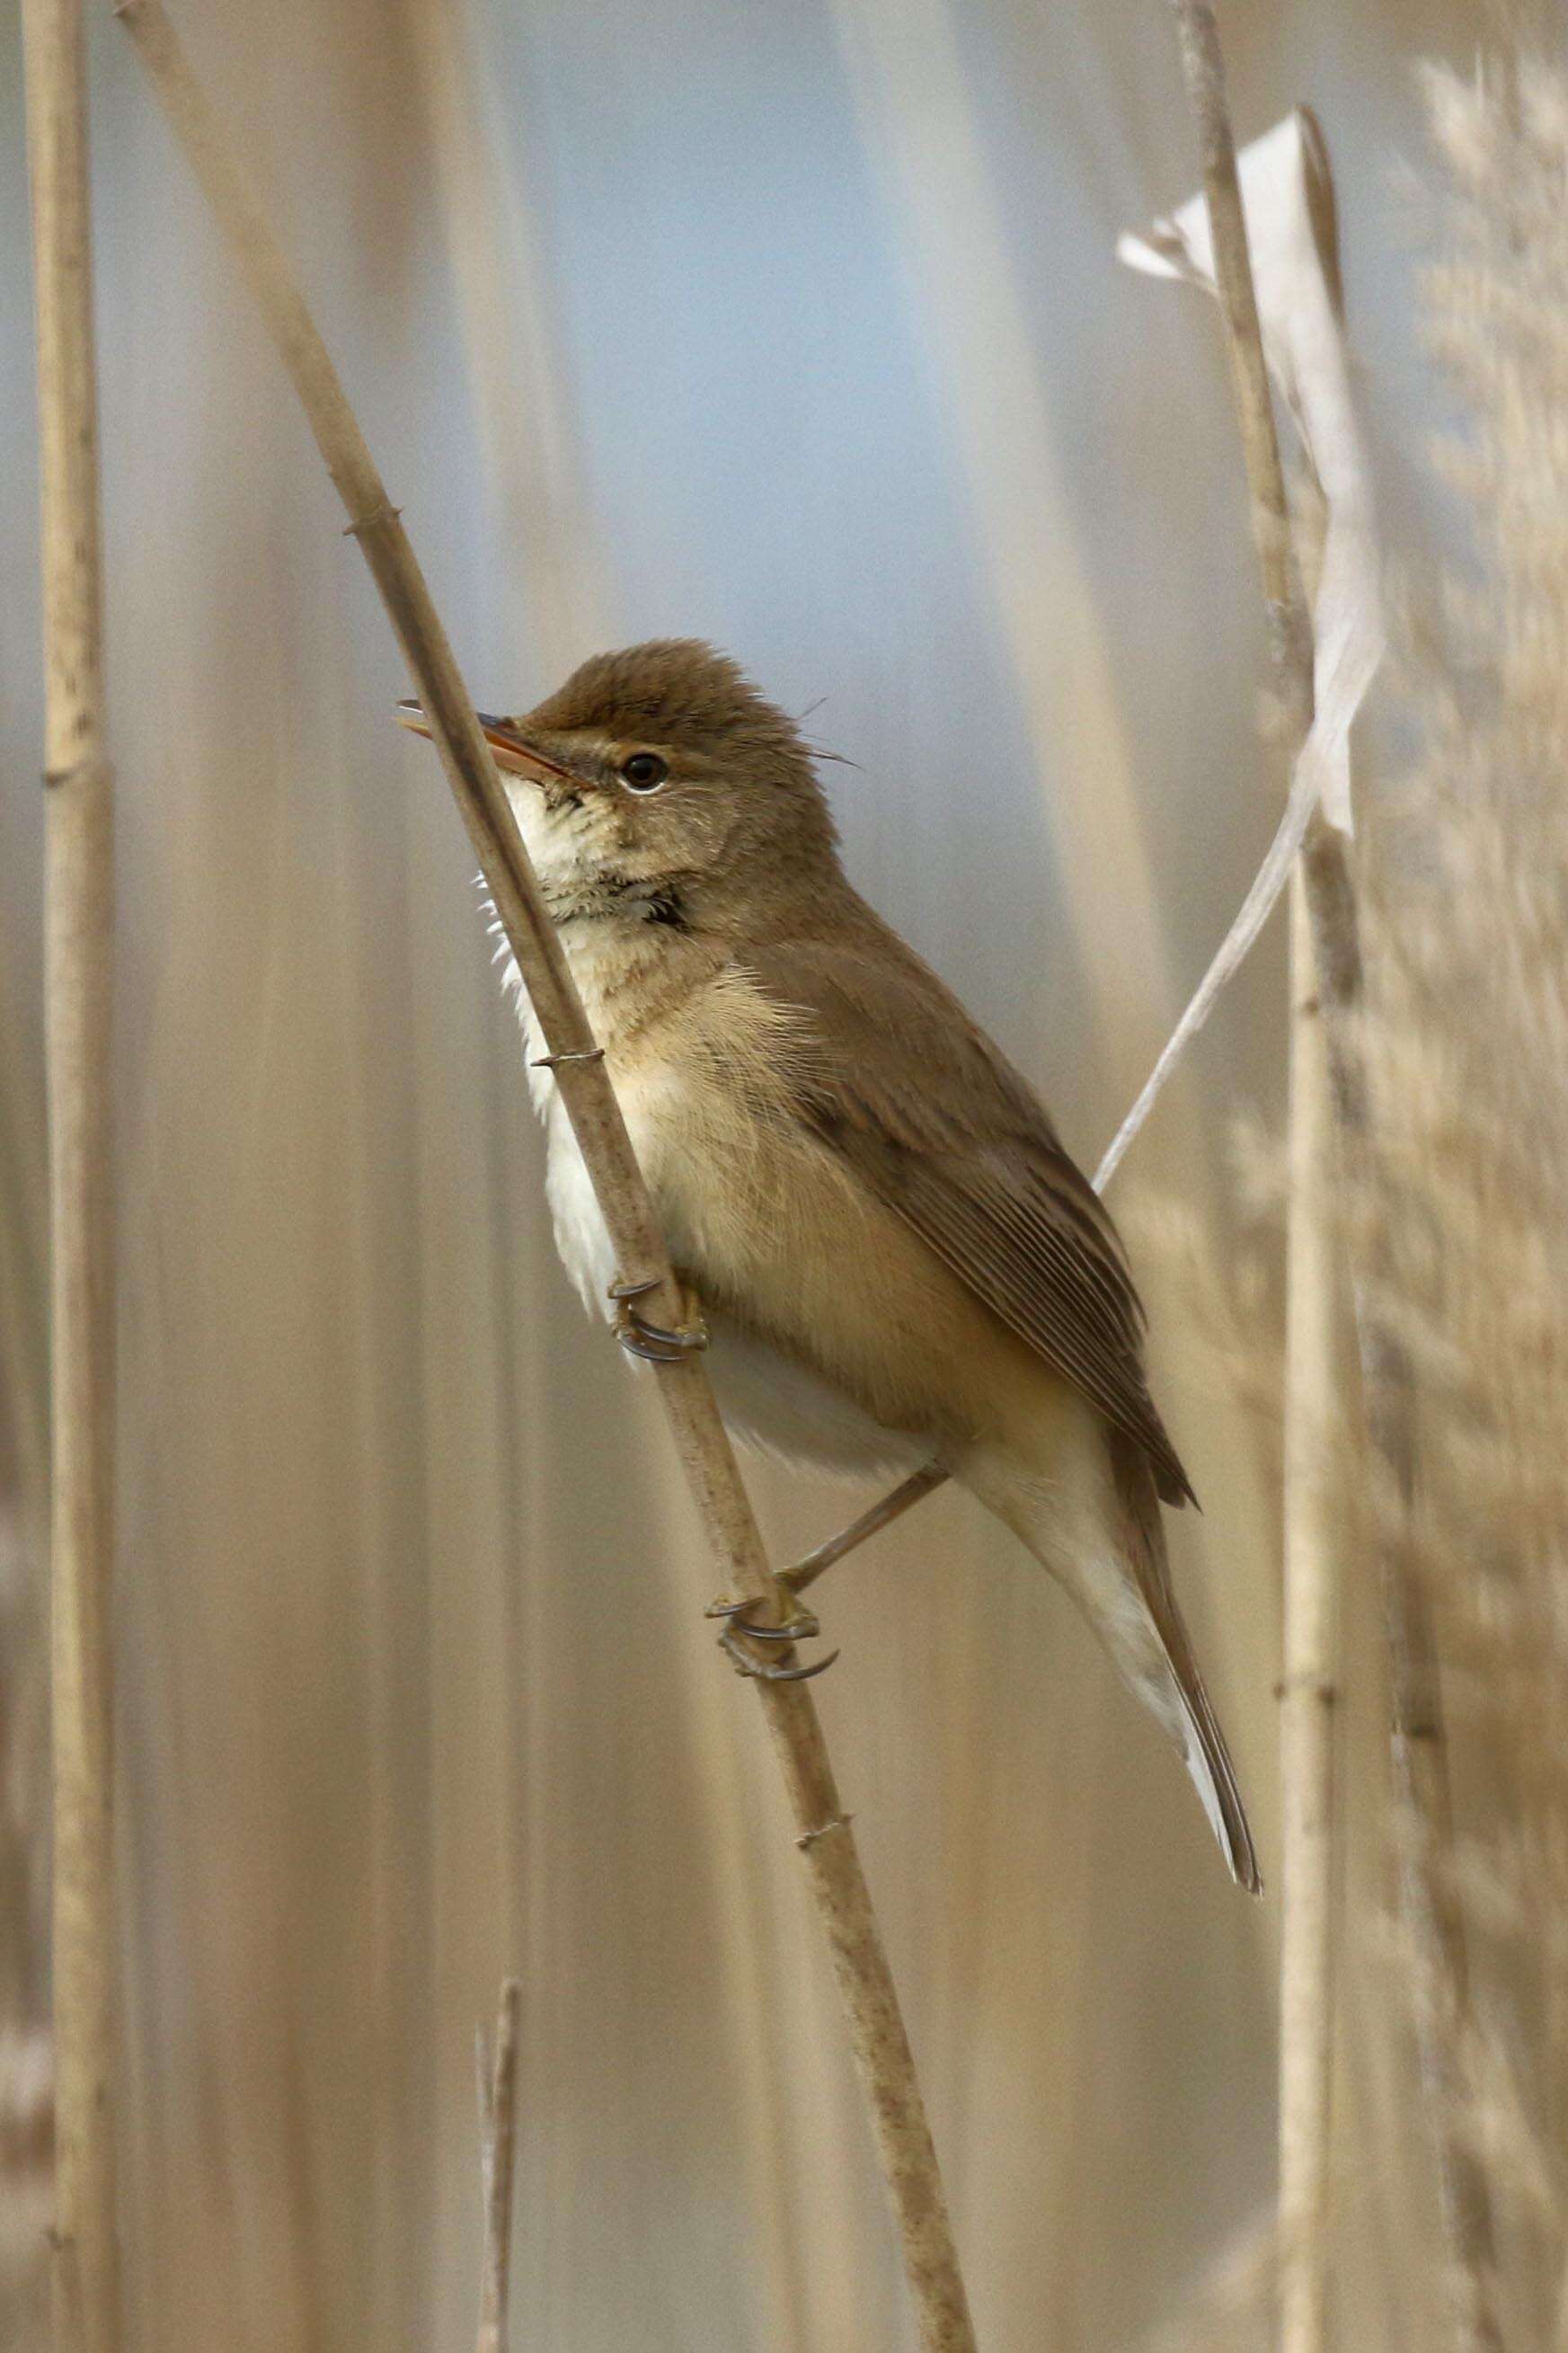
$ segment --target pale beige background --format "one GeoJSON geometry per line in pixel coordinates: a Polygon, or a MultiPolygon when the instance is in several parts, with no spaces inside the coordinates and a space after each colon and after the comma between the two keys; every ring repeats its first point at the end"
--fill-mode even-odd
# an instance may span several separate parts
{"type": "MultiPolygon", "coordinates": [[[[552,1258],[510,1014],[489,971],[469,858],[433,759],[394,733],[395,654],[328,483],[108,19],[93,34],[112,731],[121,779],[127,2247],[139,2346],[163,2353],[383,2353],[468,2341],[477,2237],[470,2038],[502,1971],[524,1983],[517,2353],[868,2353],[910,2343],[869,2151],[750,1694],[718,1662],[700,1608],[713,1580],[676,1488],[647,1386],[586,1325],[552,1258]]],[[[1115,231],[1185,194],[1194,174],[1171,33],[1161,6],[1024,8],[1012,0],[426,3],[181,12],[200,62],[272,195],[480,700],[515,707],[596,645],[672,630],[730,647],[854,767],[828,771],[852,871],[1047,1092],[1070,1143],[1092,1161],[1261,853],[1273,810],[1254,750],[1260,637],[1215,322],[1194,299],[1119,272],[1115,231]]],[[[986,2353],[1112,2353],[1150,2342],[1267,2207],[1271,2170],[1271,1904],[1254,1909],[1227,1885],[1183,1777],[1013,1542],[962,1499],[933,1502],[824,1593],[842,1662],[819,1689],[915,2035],[986,2353]]],[[[2,104],[6,559],[0,595],[0,1464],[24,1532],[37,1525],[42,1397],[39,756],[25,182],[12,26],[2,104]]],[[[1422,527],[1414,485],[1426,381],[1411,322],[1419,214],[1396,173],[1420,143],[1412,59],[1472,45],[1479,9],[1415,0],[1229,8],[1238,122],[1250,134],[1296,100],[1318,108],[1339,169],[1352,312],[1396,535],[1422,527]]],[[[1147,1258],[1158,1385],[1206,1505],[1177,1539],[1179,1568],[1272,1866],[1276,1527],[1268,1433],[1184,1337],[1187,1287],[1169,1250],[1147,1258]]],[[[1118,1182],[1183,1204],[1233,1270],[1227,1124],[1281,1100],[1281,944],[1260,950],[1118,1182]]],[[[814,1541],[861,1498],[759,1473],[757,1493],[781,1551],[814,1541]]],[[[1362,2184],[1345,2287],[1363,2343],[1399,2346],[1362,2184]]],[[[1247,1311],[1258,1346],[1274,1332],[1267,1294],[1247,1311]]]]}

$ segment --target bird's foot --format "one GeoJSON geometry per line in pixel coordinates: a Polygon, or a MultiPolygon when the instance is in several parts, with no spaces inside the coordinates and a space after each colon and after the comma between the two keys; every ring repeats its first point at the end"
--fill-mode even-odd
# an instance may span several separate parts
{"type": "Polygon", "coordinates": [[[616,1305],[615,1333],[623,1347],[635,1356],[656,1364],[678,1364],[709,1347],[709,1332],[692,1300],[689,1322],[673,1329],[650,1323],[638,1313],[634,1302],[658,1286],[656,1279],[634,1283],[618,1281],[610,1286],[608,1294],[616,1305]]]}
{"type": "Polygon", "coordinates": [[[840,1655],[837,1650],[810,1665],[792,1662],[786,1653],[795,1643],[815,1638],[821,1632],[818,1621],[811,1611],[796,1608],[788,1619],[777,1625],[756,1624],[747,1614],[752,1604],[725,1596],[709,1606],[704,1615],[726,1620],[719,1643],[740,1674],[773,1683],[786,1683],[808,1680],[825,1672],[840,1655]],[[747,1643],[779,1644],[785,1654],[774,1661],[756,1655],[747,1643]]]}

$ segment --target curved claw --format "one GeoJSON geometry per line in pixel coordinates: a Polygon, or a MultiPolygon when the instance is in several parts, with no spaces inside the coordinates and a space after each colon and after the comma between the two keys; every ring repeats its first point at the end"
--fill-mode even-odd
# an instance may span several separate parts
{"type": "Polygon", "coordinates": [[[745,1614],[751,1605],[748,1600],[722,1596],[706,1609],[705,1616],[727,1620],[719,1643],[740,1674],[757,1679],[780,1683],[808,1680],[826,1671],[841,1653],[837,1649],[826,1658],[809,1665],[764,1665],[744,1646],[746,1641],[788,1644],[815,1638],[820,1631],[818,1621],[809,1610],[798,1610],[788,1621],[776,1627],[754,1625],[745,1614]]]}
{"type": "Polygon", "coordinates": [[[637,1314],[631,1303],[659,1287],[659,1277],[633,1282],[618,1279],[609,1286],[607,1294],[620,1311],[616,1326],[617,1338],[627,1352],[656,1364],[676,1364],[709,1346],[709,1334],[700,1320],[689,1328],[671,1329],[652,1324],[637,1314]]]}
{"type": "Polygon", "coordinates": [[[628,1282],[618,1279],[608,1287],[606,1295],[619,1305],[645,1295],[658,1287],[659,1278],[655,1277],[637,1282],[628,1282]]]}
{"type": "MultiPolygon", "coordinates": [[[[720,1638],[720,1645],[735,1665],[737,1672],[752,1678],[778,1683],[790,1683],[811,1679],[826,1672],[841,1654],[837,1649],[822,1660],[812,1663],[791,1666],[759,1662],[746,1651],[732,1622],[720,1638]]],[[[783,1630],[765,1630],[773,1634],[783,1630]]],[[[760,1630],[748,1630],[754,1635],[760,1630]]]]}
{"type": "Polygon", "coordinates": [[[681,1330],[673,1330],[648,1323],[629,1307],[624,1309],[623,1317],[616,1326],[616,1337],[627,1352],[656,1364],[679,1363],[708,1347],[710,1339],[706,1328],[700,1325],[681,1330]]]}
{"type": "Polygon", "coordinates": [[[816,1638],[821,1630],[817,1619],[809,1610],[801,1610],[788,1620],[778,1625],[756,1624],[744,1615],[743,1609],[725,1611],[731,1630],[760,1641],[784,1644],[816,1638]]]}
{"type": "MultiPolygon", "coordinates": [[[[752,1605],[749,1600],[723,1595],[707,1606],[703,1614],[710,1620],[724,1619],[735,1630],[759,1641],[786,1642],[814,1639],[821,1632],[819,1622],[810,1609],[799,1609],[792,1618],[777,1626],[754,1624],[745,1614],[752,1605]]],[[[782,1584],[784,1578],[780,1575],[774,1580],[782,1584]]]]}

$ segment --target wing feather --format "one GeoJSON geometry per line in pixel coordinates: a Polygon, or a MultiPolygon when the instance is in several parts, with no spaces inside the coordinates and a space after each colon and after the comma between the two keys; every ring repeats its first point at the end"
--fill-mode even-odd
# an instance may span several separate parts
{"type": "Polygon", "coordinates": [[[903,1219],[994,1313],[1142,1448],[1165,1501],[1191,1500],[1194,1492],[1149,1394],[1142,1357],[1146,1320],[1118,1234],[1105,1208],[1064,1150],[1042,1105],[942,984],[866,909],[856,924],[836,926],[835,934],[775,941],[746,961],[766,993],[802,1016],[802,1047],[791,1077],[795,1110],[877,1197],[903,1219]]]}

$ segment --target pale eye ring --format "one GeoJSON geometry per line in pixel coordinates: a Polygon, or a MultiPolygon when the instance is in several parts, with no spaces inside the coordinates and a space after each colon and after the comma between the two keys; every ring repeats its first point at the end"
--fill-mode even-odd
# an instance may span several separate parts
{"type": "Polygon", "coordinates": [[[623,762],[620,771],[621,778],[630,791],[646,795],[658,791],[668,778],[668,764],[658,754],[648,751],[639,751],[632,754],[623,762]]]}

